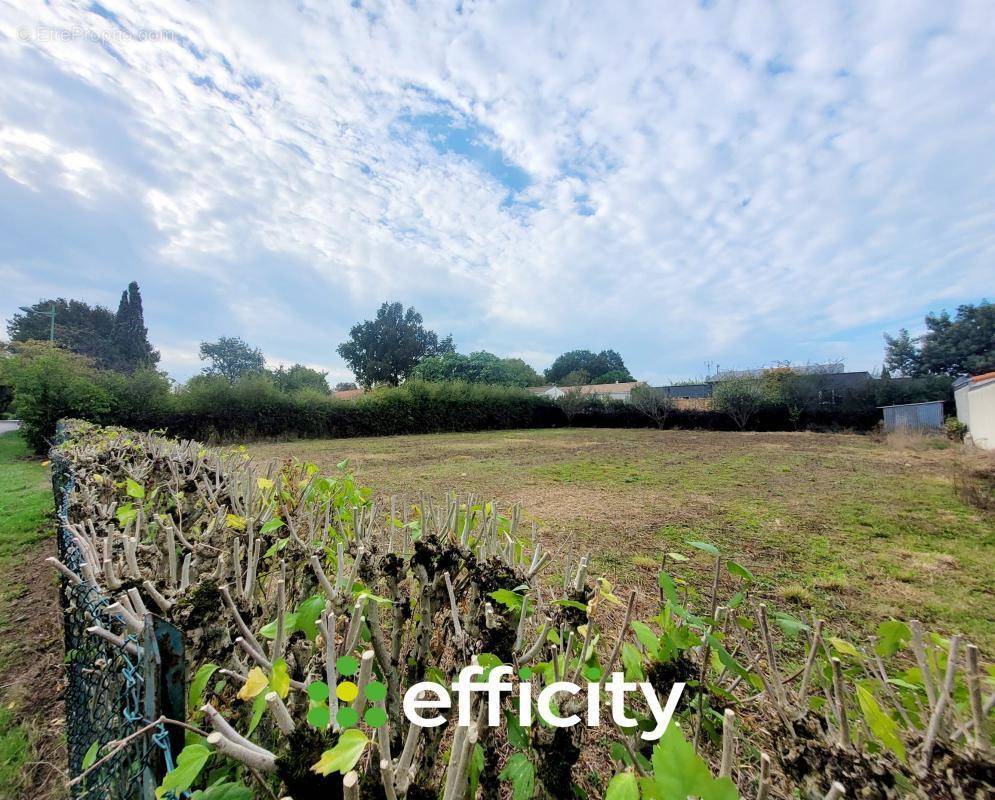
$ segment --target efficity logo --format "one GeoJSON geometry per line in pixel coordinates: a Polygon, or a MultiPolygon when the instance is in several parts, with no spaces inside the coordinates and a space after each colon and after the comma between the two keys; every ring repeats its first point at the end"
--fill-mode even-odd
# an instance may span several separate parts
{"type": "MultiPolygon", "coordinates": [[[[339,707],[335,720],[339,727],[344,730],[355,727],[359,723],[360,713],[353,705],[360,694],[360,688],[352,678],[356,675],[359,669],[359,663],[356,658],[346,655],[336,659],[336,669],[339,676],[343,676],[345,680],[340,680],[335,687],[336,698],[346,705],[339,707]]],[[[362,718],[365,723],[372,728],[379,728],[387,722],[387,715],[382,704],[387,695],[387,686],[378,680],[374,679],[367,681],[362,691],[364,700],[380,705],[372,705],[365,709],[362,718]]],[[[311,700],[321,703],[321,699],[312,696],[311,700]]]]}
{"type": "MultiPolygon", "coordinates": [[[[473,697],[477,696],[485,704],[487,725],[494,728],[501,725],[502,696],[507,695],[517,700],[518,721],[524,727],[532,726],[535,718],[554,728],[572,727],[583,722],[590,728],[601,724],[602,693],[607,694],[610,717],[615,724],[624,728],[635,728],[640,722],[626,712],[626,700],[634,693],[642,694],[655,726],[640,733],[646,742],[660,739],[670,722],[685,687],[684,683],[675,683],[663,704],[650,682],[626,681],[624,673],[616,672],[604,678],[595,666],[586,670],[584,676],[590,679],[583,685],[564,680],[551,681],[536,694],[531,681],[535,674],[528,666],[518,670],[518,682],[505,681],[513,672],[512,666],[498,665],[489,667],[473,664],[462,669],[454,682],[449,686],[433,681],[418,682],[406,690],[402,703],[403,713],[409,722],[417,726],[431,728],[445,724],[449,717],[438,712],[457,709],[457,726],[469,727],[477,710],[473,709],[473,697]],[[564,696],[583,699],[568,705],[583,713],[560,714],[566,704],[564,696]]],[[[363,721],[372,728],[382,727],[388,720],[382,704],[388,688],[379,680],[370,680],[361,688],[353,679],[359,667],[357,660],[350,656],[341,656],[336,663],[337,673],[344,678],[335,687],[336,698],[344,704],[336,713],[336,721],[341,729],[355,727],[361,718],[355,702],[362,692],[364,701],[373,702],[362,715],[363,721]]],[[[318,704],[328,697],[311,697],[318,704]]]]}

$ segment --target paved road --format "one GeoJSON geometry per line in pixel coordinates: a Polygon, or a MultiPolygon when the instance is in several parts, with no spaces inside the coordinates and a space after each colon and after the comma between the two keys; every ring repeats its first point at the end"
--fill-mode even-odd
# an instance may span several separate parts
{"type": "Polygon", "coordinates": [[[16,430],[20,427],[20,422],[15,420],[0,420],[0,434],[2,434],[16,430]]]}

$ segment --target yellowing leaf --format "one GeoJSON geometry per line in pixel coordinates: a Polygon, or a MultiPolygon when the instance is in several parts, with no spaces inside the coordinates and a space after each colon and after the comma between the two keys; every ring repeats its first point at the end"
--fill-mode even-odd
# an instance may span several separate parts
{"type": "Polygon", "coordinates": [[[334,747],[323,752],[318,762],[311,766],[311,770],[319,775],[326,776],[334,772],[339,772],[344,775],[352,769],[359,760],[369,740],[360,729],[351,728],[343,731],[334,747]]]}
{"type": "Polygon", "coordinates": [[[274,488],[275,484],[273,480],[261,477],[257,479],[257,485],[260,490],[266,491],[274,488]]]}
{"type": "Polygon", "coordinates": [[[286,698],[289,691],[290,681],[286,660],[282,659],[274,660],[272,674],[269,683],[271,688],[282,698],[286,698]]]}
{"type": "Polygon", "coordinates": [[[619,606],[622,605],[622,601],[613,593],[613,586],[610,582],[603,578],[598,578],[597,581],[599,588],[599,596],[611,604],[619,606]]]}
{"type": "Polygon", "coordinates": [[[246,522],[245,518],[234,514],[226,514],[226,523],[229,528],[241,531],[245,530],[246,526],[246,522]]]}
{"type": "Polygon", "coordinates": [[[862,658],[860,652],[850,643],[842,639],[835,637],[829,637],[829,641],[837,652],[841,653],[859,660],[862,658]]]}
{"type": "Polygon", "coordinates": [[[246,701],[256,697],[261,692],[269,686],[269,681],[263,671],[258,667],[253,667],[250,671],[245,682],[240,689],[237,695],[239,699],[246,701]]]}

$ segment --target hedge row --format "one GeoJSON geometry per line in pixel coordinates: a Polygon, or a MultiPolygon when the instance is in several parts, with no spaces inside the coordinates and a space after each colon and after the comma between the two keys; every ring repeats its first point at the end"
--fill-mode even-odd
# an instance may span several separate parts
{"type": "MultiPolygon", "coordinates": [[[[94,369],[77,356],[45,346],[5,359],[1,365],[5,383],[15,390],[14,412],[23,420],[25,437],[40,452],[47,448],[59,418],[71,417],[143,430],[160,429],[179,437],[214,442],[223,442],[264,438],[330,438],[564,426],[609,427],[652,427],[654,423],[629,404],[592,399],[569,420],[558,403],[517,388],[475,384],[409,382],[398,388],[378,390],[347,402],[311,390],[287,395],[266,376],[250,376],[231,386],[225,379],[196,377],[174,391],[167,379],[153,371],[141,371],[129,376],[94,369]]],[[[767,401],[748,426],[756,430],[837,429],[868,430],[880,420],[879,405],[949,397],[949,381],[928,379],[920,382],[878,380],[828,403],[814,402],[793,419],[783,405],[767,401]]],[[[735,430],[731,417],[718,411],[676,409],[668,416],[666,427],[735,430]]]]}

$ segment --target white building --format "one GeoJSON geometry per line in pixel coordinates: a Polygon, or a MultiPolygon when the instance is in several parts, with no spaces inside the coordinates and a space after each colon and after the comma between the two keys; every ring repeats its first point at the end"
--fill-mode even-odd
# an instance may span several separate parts
{"type": "Polygon", "coordinates": [[[957,418],[968,427],[968,439],[977,447],[987,450],[995,450],[995,371],[959,380],[953,385],[957,418]]]}
{"type": "Polygon", "coordinates": [[[640,381],[632,382],[619,382],[607,384],[596,384],[573,387],[544,386],[538,387],[527,387],[527,391],[538,395],[556,399],[571,391],[578,391],[583,395],[601,398],[618,400],[624,402],[629,402],[631,392],[635,387],[646,384],[640,381]]]}

